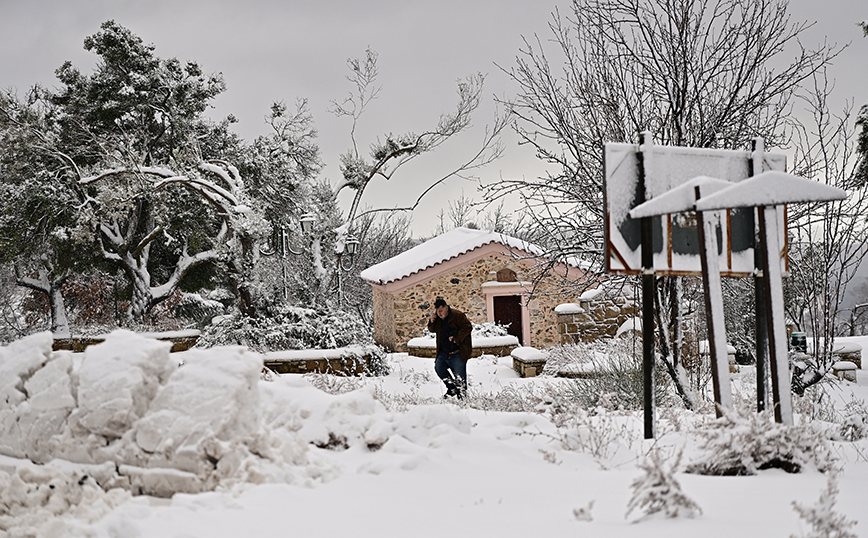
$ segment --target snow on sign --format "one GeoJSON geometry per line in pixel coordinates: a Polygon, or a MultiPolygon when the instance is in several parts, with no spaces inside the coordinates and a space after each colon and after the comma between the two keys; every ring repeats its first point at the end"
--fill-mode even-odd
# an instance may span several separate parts
{"type": "MultiPolygon", "coordinates": [[[[755,173],[786,170],[786,155],[772,153],[683,147],[608,143],[605,147],[605,167],[604,190],[606,213],[605,233],[607,271],[618,274],[638,274],[642,273],[640,220],[628,216],[631,209],[699,176],[709,176],[736,183],[751,176],[754,169],[759,168],[755,173]]],[[[701,275],[700,248],[695,216],[692,212],[652,217],[653,231],[653,270],[660,275],[701,275]]],[[[754,247],[756,232],[754,208],[738,208],[719,212],[717,239],[721,274],[725,276],[747,276],[755,271],[754,247]]],[[[781,234],[785,234],[784,208],[778,207],[781,234]]],[[[786,246],[785,237],[780,237],[780,244],[786,246]]]]}

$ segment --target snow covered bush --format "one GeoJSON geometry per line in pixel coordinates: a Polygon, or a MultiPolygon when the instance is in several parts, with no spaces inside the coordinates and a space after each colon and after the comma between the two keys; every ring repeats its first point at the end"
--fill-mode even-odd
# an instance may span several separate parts
{"type": "Polygon", "coordinates": [[[641,521],[657,513],[663,513],[667,518],[685,517],[692,518],[702,514],[702,510],[694,501],[684,494],[679,483],[674,475],[680,464],[682,455],[680,451],[671,463],[667,463],[661,455],[659,450],[655,449],[637,466],[645,473],[632,482],[633,495],[628,504],[626,518],[636,509],[644,514],[633,522],[641,521]]]}
{"type": "Polygon", "coordinates": [[[496,337],[508,335],[508,327],[499,324],[495,322],[486,322],[482,324],[473,324],[472,338],[496,337]]]}
{"type": "Polygon", "coordinates": [[[820,494],[818,502],[812,507],[805,506],[796,502],[792,503],[795,511],[812,527],[810,532],[801,536],[791,535],[791,538],[857,538],[857,535],[848,529],[856,525],[856,521],[847,519],[843,514],[837,513],[833,510],[839,492],[837,482],[837,472],[831,472],[828,477],[826,489],[820,494]]]}
{"type": "Polygon", "coordinates": [[[830,446],[823,431],[811,423],[790,426],[774,422],[770,413],[748,413],[745,417],[732,412],[698,428],[695,433],[701,437],[699,457],[687,467],[687,472],[708,475],[753,475],[759,470],[779,468],[791,473],[797,473],[808,466],[823,472],[832,468],[833,458],[830,446]]]}
{"type": "Polygon", "coordinates": [[[200,329],[208,326],[214,317],[224,314],[226,309],[224,303],[218,300],[224,296],[220,292],[229,294],[223,290],[216,290],[209,293],[204,296],[198,293],[183,293],[180,301],[173,309],[173,314],[178,317],[195,323],[200,329]]]}
{"type": "Polygon", "coordinates": [[[631,414],[619,414],[601,406],[587,410],[583,408],[582,404],[555,390],[551,390],[543,402],[537,405],[537,410],[549,419],[557,428],[555,434],[544,434],[560,444],[563,449],[586,453],[594,457],[600,466],[604,468],[611,464],[614,455],[624,448],[629,451],[632,447],[633,441],[637,439],[635,427],[631,427],[629,423],[632,419],[631,414]]]}
{"type": "Polygon", "coordinates": [[[836,438],[847,441],[857,441],[868,436],[868,408],[865,401],[854,398],[844,406],[840,422],[840,428],[836,438]]]}
{"type": "Polygon", "coordinates": [[[360,320],[346,312],[336,311],[325,311],[289,306],[284,306],[267,316],[249,317],[238,314],[221,318],[206,328],[197,343],[199,347],[209,347],[217,345],[244,345],[259,352],[296,349],[328,349],[344,347],[352,345],[373,343],[370,329],[360,320]]]}
{"type": "Polygon", "coordinates": [[[360,377],[351,377],[317,373],[309,373],[303,375],[312,386],[329,394],[342,394],[354,391],[360,389],[364,384],[364,378],[360,377]]]}
{"type": "MultiPolygon", "coordinates": [[[[602,405],[611,409],[640,409],[643,404],[643,381],[641,349],[637,355],[630,340],[612,339],[593,342],[559,346],[547,349],[547,360],[543,373],[549,375],[564,373],[578,377],[566,388],[570,398],[580,403],[583,408],[594,408],[602,405]]],[[[662,368],[658,368],[655,386],[655,397],[658,404],[664,405],[671,400],[670,383],[662,368]]]]}
{"type": "MultiPolygon", "coordinates": [[[[495,322],[486,322],[482,324],[472,323],[471,339],[506,336],[508,335],[508,327],[499,324],[495,322]]],[[[435,334],[428,331],[427,327],[424,327],[422,337],[425,338],[435,338],[435,334]]]]}

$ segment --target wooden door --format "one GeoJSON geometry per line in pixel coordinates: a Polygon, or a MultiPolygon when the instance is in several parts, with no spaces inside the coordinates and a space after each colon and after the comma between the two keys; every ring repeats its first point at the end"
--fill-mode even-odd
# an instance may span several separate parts
{"type": "Polygon", "coordinates": [[[494,311],[494,320],[501,325],[508,325],[508,333],[517,337],[521,345],[523,345],[522,328],[522,319],[521,296],[497,296],[493,297],[494,311]]]}

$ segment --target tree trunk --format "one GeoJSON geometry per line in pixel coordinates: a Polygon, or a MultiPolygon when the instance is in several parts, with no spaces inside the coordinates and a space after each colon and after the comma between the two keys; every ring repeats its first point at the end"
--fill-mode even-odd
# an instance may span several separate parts
{"type": "MultiPolygon", "coordinates": [[[[673,382],[677,393],[688,410],[695,410],[698,406],[697,396],[690,388],[685,371],[679,359],[681,346],[679,329],[674,329],[677,339],[673,342],[670,337],[669,326],[663,322],[661,314],[662,299],[660,295],[660,288],[658,287],[655,297],[657,305],[655,309],[656,324],[660,337],[660,344],[661,358],[673,382]],[[679,351],[673,352],[673,348],[679,351]]],[[[665,285],[670,289],[670,312],[676,317],[672,321],[676,326],[681,324],[680,309],[679,305],[681,296],[680,285],[666,281],[665,285]]],[[[666,280],[673,279],[679,277],[667,277],[666,280]]]]}
{"type": "Polygon", "coordinates": [[[17,277],[17,285],[45,294],[49,301],[51,317],[51,332],[58,338],[68,338],[70,334],[70,329],[62,293],[62,287],[69,275],[55,276],[51,270],[40,267],[37,278],[23,277],[17,277]]]}
{"type": "Polygon", "coordinates": [[[62,288],[65,278],[60,279],[52,279],[48,295],[51,313],[51,330],[55,338],[69,338],[71,335],[65,304],[62,292],[62,288]]]}
{"type": "Polygon", "coordinates": [[[134,260],[130,259],[124,268],[125,268],[133,286],[130,308],[128,316],[131,321],[138,322],[142,322],[154,303],[150,287],[150,275],[146,268],[138,267],[134,260]]]}

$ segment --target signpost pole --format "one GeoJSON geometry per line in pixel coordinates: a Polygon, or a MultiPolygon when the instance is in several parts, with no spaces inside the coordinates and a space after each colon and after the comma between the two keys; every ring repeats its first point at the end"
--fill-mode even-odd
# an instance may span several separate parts
{"type": "MultiPolygon", "coordinates": [[[[653,439],[655,435],[655,388],[654,384],[655,372],[655,358],[654,305],[656,282],[653,266],[653,233],[651,217],[643,217],[640,224],[641,228],[642,292],[642,298],[643,378],[644,434],[644,439],[653,439]]],[[[646,182],[644,160],[642,148],[651,143],[650,133],[642,132],[639,136],[640,151],[639,156],[639,180],[642,193],[641,201],[646,200],[646,182]]]]}
{"type": "Polygon", "coordinates": [[[787,353],[782,284],[782,276],[780,266],[780,249],[778,245],[778,237],[777,214],[774,206],[758,206],[757,211],[760,233],[764,246],[762,253],[763,269],[767,309],[768,337],[774,412],[776,422],[788,425],[794,424],[790,391],[789,368],[787,353]]]}
{"type": "MultiPolygon", "coordinates": [[[[755,311],[755,343],[757,398],[757,413],[768,409],[769,405],[768,393],[769,351],[767,311],[767,302],[765,292],[765,278],[762,269],[757,269],[754,273],[755,311]]],[[[752,139],[752,157],[748,164],[750,177],[763,172],[764,140],[760,137],[752,139]]],[[[762,251],[765,247],[762,233],[756,235],[754,250],[755,267],[762,268],[762,251]]]]}
{"type": "MultiPolygon", "coordinates": [[[[732,409],[732,397],[727,350],[721,279],[719,267],[715,225],[713,218],[707,211],[696,211],[701,263],[703,276],[703,288],[705,296],[705,307],[714,396],[717,417],[722,417],[724,409],[732,409]]],[[[694,189],[695,201],[701,198],[700,187],[696,185],[694,189]]]]}

